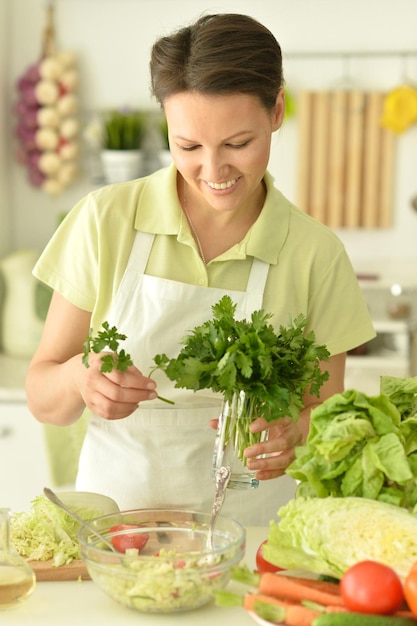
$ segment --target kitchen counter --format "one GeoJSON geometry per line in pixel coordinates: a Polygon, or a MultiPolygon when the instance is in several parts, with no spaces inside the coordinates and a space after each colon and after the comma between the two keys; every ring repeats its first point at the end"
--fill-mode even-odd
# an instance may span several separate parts
{"type": "MultiPolygon", "coordinates": [[[[141,613],[118,604],[104,593],[91,581],[71,582],[38,582],[31,596],[19,605],[0,611],[0,621],[10,626],[73,626],[78,623],[82,626],[100,624],[100,626],[127,626],[139,624],[143,626],[214,626],[218,624],[230,626],[254,626],[255,621],[241,608],[221,608],[211,604],[196,610],[167,615],[141,613]]],[[[258,546],[268,536],[268,527],[248,527],[247,532],[246,555],[244,560],[251,569],[255,569],[255,557],[258,546]]]]}

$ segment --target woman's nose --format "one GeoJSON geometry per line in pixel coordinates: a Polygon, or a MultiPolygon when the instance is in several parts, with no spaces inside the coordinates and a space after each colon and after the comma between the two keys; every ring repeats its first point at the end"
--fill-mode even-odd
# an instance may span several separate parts
{"type": "Polygon", "coordinates": [[[218,182],[223,180],[228,168],[227,160],[226,162],[224,154],[219,150],[214,151],[206,152],[204,156],[203,170],[205,179],[211,182],[218,182]]]}

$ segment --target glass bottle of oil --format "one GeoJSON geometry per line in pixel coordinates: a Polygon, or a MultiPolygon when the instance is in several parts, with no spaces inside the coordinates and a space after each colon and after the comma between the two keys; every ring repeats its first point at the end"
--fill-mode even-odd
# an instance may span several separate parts
{"type": "Polygon", "coordinates": [[[10,509],[4,508],[0,508],[0,609],[16,605],[19,602],[30,595],[34,589],[36,583],[36,579],[33,571],[23,557],[10,550],[9,539],[10,509]]]}

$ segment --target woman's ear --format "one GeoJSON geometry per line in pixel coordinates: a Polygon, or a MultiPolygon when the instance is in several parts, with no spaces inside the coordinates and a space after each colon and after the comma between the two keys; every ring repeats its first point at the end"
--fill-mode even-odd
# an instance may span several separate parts
{"type": "Polygon", "coordinates": [[[285,89],[281,88],[277,95],[275,106],[273,111],[272,120],[272,130],[274,131],[278,130],[281,126],[284,117],[285,111],[285,97],[284,90],[285,89]]]}

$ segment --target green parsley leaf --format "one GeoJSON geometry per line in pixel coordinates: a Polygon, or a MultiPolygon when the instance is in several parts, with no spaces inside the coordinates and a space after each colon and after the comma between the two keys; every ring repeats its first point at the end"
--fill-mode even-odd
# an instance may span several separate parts
{"type": "MultiPolygon", "coordinates": [[[[102,364],[100,370],[102,373],[109,373],[116,369],[120,371],[125,371],[129,366],[134,365],[131,356],[123,349],[119,349],[119,342],[125,340],[127,336],[119,332],[115,326],[110,327],[109,323],[106,320],[102,325],[103,330],[98,331],[97,336],[93,337],[91,328],[88,336],[83,344],[83,351],[82,362],[87,369],[89,366],[89,355],[91,351],[98,353],[109,348],[113,353],[106,354],[101,357],[102,364]]],[[[169,404],[175,404],[170,400],[158,395],[158,399],[169,404]]]]}
{"type": "Polygon", "coordinates": [[[102,325],[103,330],[98,331],[97,336],[93,337],[91,328],[89,334],[83,345],[83,352],[82,361],[85,367],[89,367],[89,352],[99,353],[107,349],[111,350],[115,354],[110,354],[104,355],[101,359],[102,361],[101,372],[111,372],[114,368],[124,372],[133,363],[130,355],[126,353],[124,349],[118,350],[119,346],[119,342],[126,339],[126,335],[119,333],[115,326],[110,327],[109,323],[106,320],[102,325]]]}

